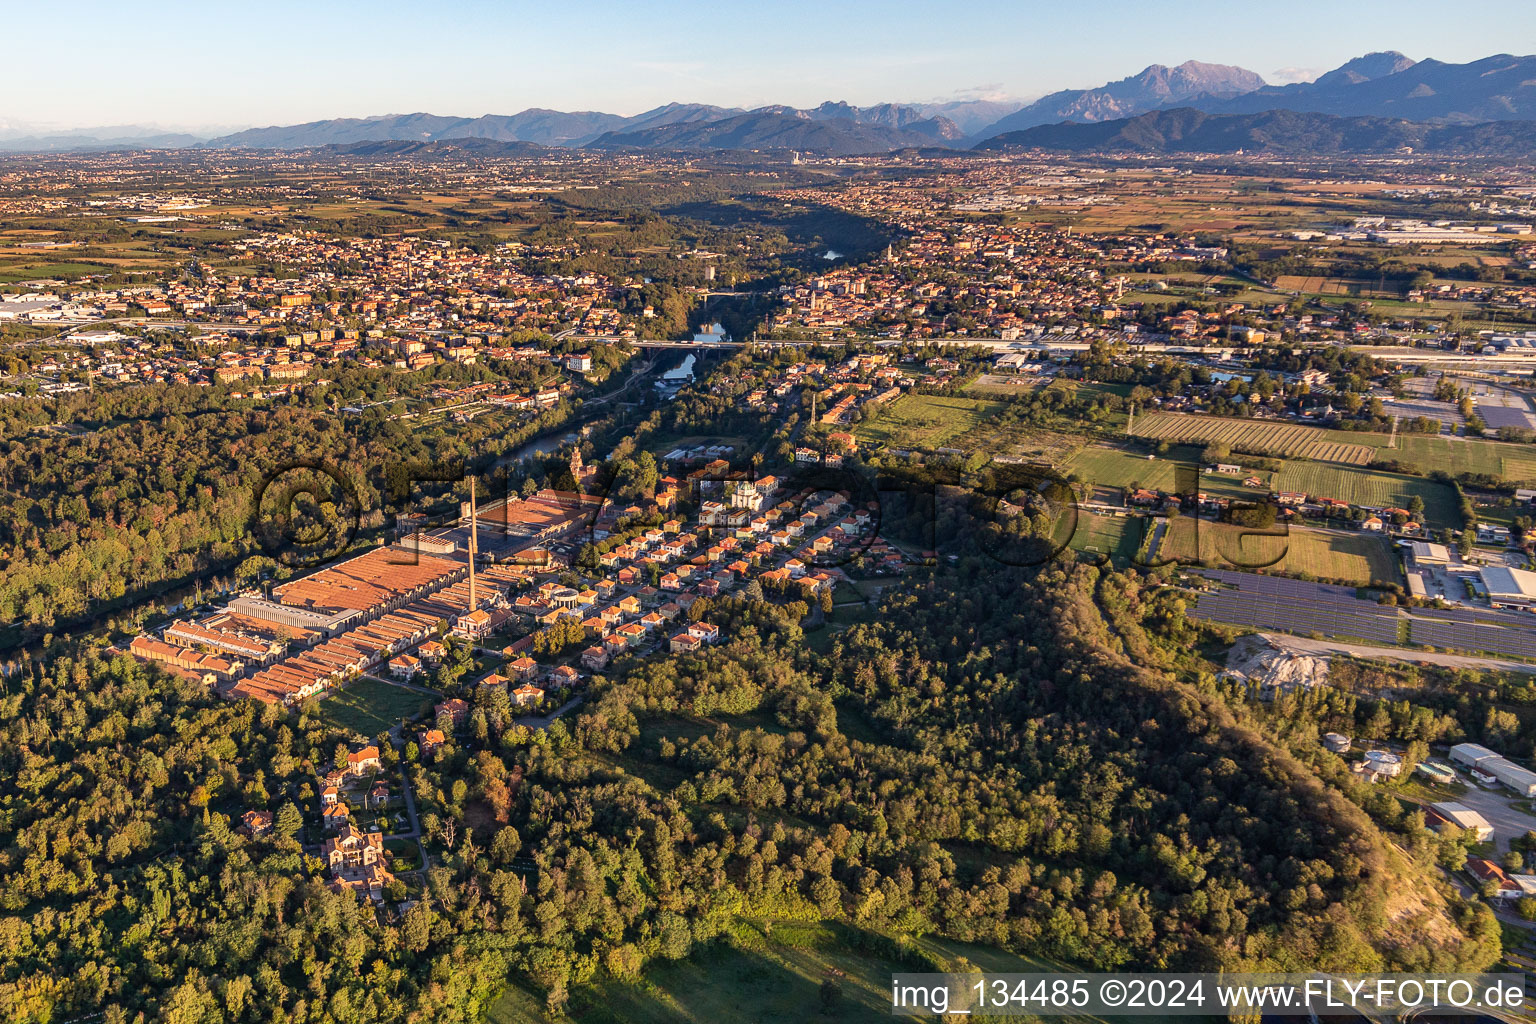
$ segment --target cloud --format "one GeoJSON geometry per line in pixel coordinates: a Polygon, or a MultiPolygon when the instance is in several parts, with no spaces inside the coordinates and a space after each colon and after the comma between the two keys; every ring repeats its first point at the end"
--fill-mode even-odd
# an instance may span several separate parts
{"type": "Polygon", "coordinates": [[[1282,85],[1313,81],[1328,69],[1323,68],[1305,67],[1293,67],[1289,66],[1272,71],[1268,77],[1271,82],[1282,85]]]}
{"type": "Polygon", "coordinates": [[[938,103],[974,101],[1009,101],[1017,98],[1000,83],[990,83],[960,88],[945,94],[932,97],[928,102],[938,103]]]}

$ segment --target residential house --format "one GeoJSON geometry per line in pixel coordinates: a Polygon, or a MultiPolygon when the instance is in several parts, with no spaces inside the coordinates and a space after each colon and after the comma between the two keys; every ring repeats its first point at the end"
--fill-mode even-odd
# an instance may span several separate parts
{"type": "Polygon", "coordinates": [[[260,838],[271,833],[274,825],[274,816],[270,811],[248,810],[242,816],[239,831],[252,838],[260,838]]]}

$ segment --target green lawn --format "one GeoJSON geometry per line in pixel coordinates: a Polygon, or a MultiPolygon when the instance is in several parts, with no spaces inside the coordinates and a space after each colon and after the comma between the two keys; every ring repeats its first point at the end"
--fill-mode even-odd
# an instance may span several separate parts
{"type": "Polygon", "coordinates": [[[1259,533],[1223,523],[1181,517],[1171,523],[1160,541],[1156,561],[1172,560],[1209,567],[1271,568],[1278,573],[1307,574],[1321,579],[1359,585],[1401,583],[1398,563],[1386,539],[1374,534],[1279,528],[1273,533],[1259,533]]]}
{"type": "Polygon", "coordinates": [[[392,855],[390,865],[393,871],[419,870],[422,866],[419,846],[415,839],[386,838],[384,842],[385,849],[392,855]]]}
{"type": "Polygon", "coordinates": [[[1209,475],[1201,472],[1200,447],[1175,445],[1167,455],[1153,458],[1121,448],[1100,445],[1086,448],[1060,467],[1063,472],[1080,475],[1089,482],[1100,486],[1125,488],[1136,486],[1172,493],[1181,489],[1176,482],[1176,471],[1179,466],[1190,467],[1197,475],[1196,489],[1217,495],[1253,500],[1260,492],[1242,486],[1242,479],[1223,475],[1209,475]]]}
{"type": "MultiPolygon", "coordinates": [[[[1149,520],[1141,517],[1126,517],[1079,512],[1069,545],[1073,550],[1092,556],[1108,556],[1115,567],[1122,568],[1130,564],[1139,549],[1145,527],[1149,520]]],[[[1062,530],[1070,528],[1070,517],[1063,517],[1062,530]]]]}
{"type": "Polygon", "coordinates": [[[430,711],[434,698],[422,693],[384,682],[365,678],[327,694],[318,702],[316,713],[321,721],[336,728],[347,729],[366,737],[376,736],[405,719],[413,718],[430,711]]]}
{"type": "Polygon", "coordinates": [[[861,441],[887,444],[910,448],[937,448],[995,415],[1005,407],[1003,403],[984,399],[908,394],[902,396],[879,410],[877,415],[859,424],[854,432],[861,441]]]}
{"type": "MultiPolygon", "coordinates": [[[[641,980],[621,981],[603,974],[573,992],[564,1017],[546,1014],[542,998],[514,984],[489,1008],[487,1024],[552,1024],[569,1019],[582,1024],[691,1024],[695,1022],[740,1022],[744,1024],[794,1024],[822,1020],[846,1024],[871,1024],[891,1020],[891,976],[895,971],[926,971],[925,957],[953,968],[961,958],[992,972],[1051,971],[1059,967],[997,950],[938,940],[919,940],[913,947],[921,956],[902,963],[871,950],[856,929],[829,923],[737,921],[730,939],[711,945],[680,961],[655,961],[645,967],[641,980]],[[823,984],[837,993],[823,1002],[823,984]]],[[[1082,1022],[1094,1018],[1057,1018],[1082,1022]]]]}

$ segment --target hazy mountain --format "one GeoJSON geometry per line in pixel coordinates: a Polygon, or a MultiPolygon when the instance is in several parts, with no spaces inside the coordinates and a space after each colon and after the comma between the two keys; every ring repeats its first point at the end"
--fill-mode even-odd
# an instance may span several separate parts
{"type": "Polygon", "coordinates": [[[861,124],[848,118],[815,118],[809,112],[783,108],[765,108],[712,121],[666,125],[645,130],[610,132],[589,143],[594,148],[610,149],[713,150],[794,150],[831,155],[851,155],[887,152],[901,148],[934,146],[936,140],[958,136],[958,128],[943,119],[917,120],[899,128],[875,124],[861,124]]]}
{"type": "Polygon", "coordinates": [[[476,118],[451,117],[421,113],[316,121],[297,125],[256,128],[209,140],[206,145],[217,148],[249,148],[272,149],[304,148],[369,141],[430,141],[448,138],[483,138],[501,141],[527,141],[553,145],[577,143],[625,124],[624,117],[597,112],[564,112],[531,108],[514,115],[488,115],[476,118]]]}
{"type": "Polygon", "coordinates": [[[1092,122],[1123,118],[1199,96],[1230,96],[1262,88],[1266,84],[1260,75],[1239,67],[1188,61],[1174,68],[1153,64],[1136,75],[1093,89],[1065,90],[1053,93],[998,120],[974,135],[977,140],[1065,120],[1092,122]]]}
{"type": "Polygon", "coordinates": [[[926,115],[914,106],[888,103],[865,107],[857,107],[841,101],[827,101],[814,108],[801,111],[815,120],[827,121],[848,120],[858,124],[920,132],[940,141],[963,139],[964,133],[954,121],[946,117],[926,115]]]}
{"type": "Polygon", "coordinates": [[[946,117],[955,122],[962,132],[968,136],[1025,106],[1023,100],[984,100],[978,99],[914,104],[909,105],[925,117],[946,117]]]}
{"type": "Polygon", "coordinates": [[[637,115],[622,119],[623,124],[607,130],[639,130],[673,124],[694,123],[718,119],[746,112],[741,108],[725,108],[707,104],[674,102],[657,107],[637,115]]]}
{"type": "Polygon", "coordinates": [[[1413,62],[1399,53],[1374,53],[1348,63],[1310,83],[1264,88],[1240,96],[1197,101],[1200,108],[1219,113],[1246,113],[1280,108],[1340,115],[1390,117],[1413,120],[1469,122],[1536,118],[1536,56],[1497,55],[1464,64],[1449,64],[1434,60],[1413,62]]]}
{"type": "Polygon", "coordinates": [[[1497,55],[1463,65],[1414,60],[1387,50],[1358,57],[1308,83],[1268,87],[1256,73],[1234,66],[1189,61],[1175,67],[1152,65],[1136,75],[1094,89],[1062,90],[1022,107],[1009,101],[961,100],[943,103],[855,105],[830,100],[808,110],[776,105],[751,111],[697,103],[669,103],[630,117],[590,110],[573,112],[533,108],[514,114],[459,117],[417,113],[326,120],[242,130],[203,141],[194,133],[138,126],[53,130],[14,121],[0,122],[0,152],[185,147],[298,149],[383,141],[424,142],[471,138],[552,146],[785,149],[844,154],[977,141],[1064,121],[1092,123],[1121,120],[1151,111],[1194,107],[1209,113],[1240,114],[1285,110],[1420,121],[1463,122],[1536,119],[1536,56],[1497,55]]]}
{"type": "Polygon", "coordinates": [[[485,115],[474,119],[420,113],[353,119],[338,119],[252,129],[213,139],[206,143],[209,147],[278,149],[305,148],[369,141],[428,141],[462,138],[531,142],[548,146],[580,146],[605,133],[623,129],[633,130],[683,122],[714,119],[738,112],[710,105],[671,103],[631,117],[592,111],[569,112],[531,108],[512,115],[485,115]]]}
{"type": "Polygon", "coordinates": [[[533,142],[496,140],[483,138],[467,137],[425,142],[402,140],[382,140],[330,145],[319,148],[316,152],[323,155],[431,158],[436,157],[452,158],[477,156],[494,157],[519,156],[537,156],[550,153],[551,148],[533,142]]]}
{"type": "MultiPolygon", "coordinates": [[[[1413,66],[1415,61],[1396,51],[1381,51],[1367,54],[1353,59],[1309,83],[1298,83],[1304,87],[1313,89],[1334,88],[1376,79],[1405,70],[1413,66]]],[[[1266,87],[1258,92],[1282,91],[1284,87],[1266,87]]]]}
{"type": "Polygon", "coordinates": [[[1530,158],[1536,151],[1536,121],[1441,124],[1373,117],[1350,117],[1286,110],[1274,110],[1250,114],[1213,114],[1187,107],[1149,112],[1132,118],[1087,124],[1065,123],[1035,127],[981,141],[977,150],[1032,149],[1077,153],[1226,154],[1242,152],[1288,156],[1382,155],[1406,152],[1453,157],[1530,158]]]}
{"type": "Polygon", "coordinates": [[[167,149],[187,147],[201,143],[202,137],[191,134],[125,126],[117,128],[81,129],[55,133],[15,136],[0,138],[0,152],[78,152],[98,150],[135,149],[167,149]]]}

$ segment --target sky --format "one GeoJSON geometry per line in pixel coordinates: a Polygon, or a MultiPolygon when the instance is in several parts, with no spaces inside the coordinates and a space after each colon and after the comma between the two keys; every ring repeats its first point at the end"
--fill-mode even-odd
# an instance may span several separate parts
{"type": "Polygon", "coordinates": [[[1031,99],[1058,89],[1094,87],[1158,63],[1173,65],[1189,59],[1244,66],[1276,84],[1309,79],[1369,50],[1396,49],[1413,58],[1463,62],[1498,52],[1536,53],[1536,4],[1525,0],[1339,0],[1123,2],[831,0],[742,3],[669,0],[621,3],[602,0],[564,4],[452,0],[356,3],[274,0],[257,3],[75,0],[67,5],[0,0],[0,124],[58,127],[147,124],[186,129],[230,128],[419,111],[451,115],[509,114],[530,107],[632,114],[671,101],[751,107],[774,103],[809,107],[829,98],[861,104],[989,97],[1031,99]]]}

